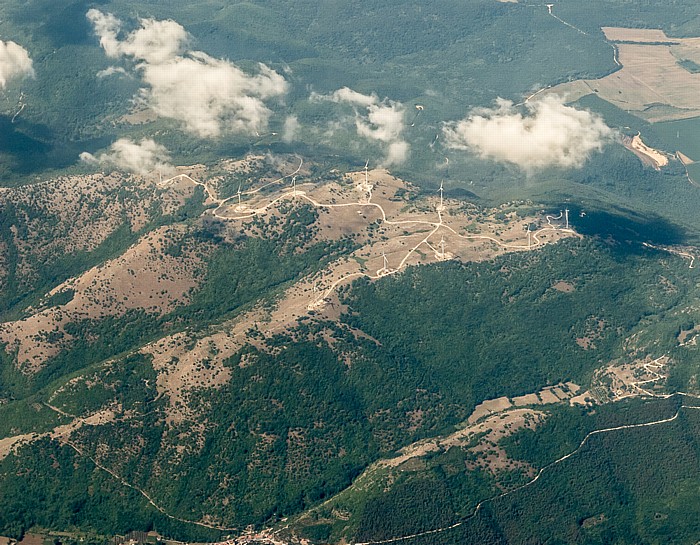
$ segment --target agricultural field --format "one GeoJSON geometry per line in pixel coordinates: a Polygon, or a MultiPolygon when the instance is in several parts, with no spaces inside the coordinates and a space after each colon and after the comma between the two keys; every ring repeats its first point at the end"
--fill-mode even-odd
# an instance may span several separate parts
{"type": "Polygon", "coordinates": [[[620,69],[601,79],[590,80],[586,79],[558,85],[546,90],[544,94],[561,94],[573,101],[592,93],[624,110],[653,123],[658,122],[692,118],[700,115],[700,73],[689,68],[700,56],[700,38],[669,38],[661,30],[646,30],[618,28],[604,28],[605,35],[616,50],[615,61],[620,64],[620,69]]]}

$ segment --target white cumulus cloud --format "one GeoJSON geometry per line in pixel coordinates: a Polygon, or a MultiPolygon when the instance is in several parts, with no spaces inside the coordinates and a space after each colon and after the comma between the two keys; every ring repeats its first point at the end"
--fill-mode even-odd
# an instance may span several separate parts
{"type": "Polygon", "coordinates": [[[353,90],[347,87],[342,88],[337,90],[328,97],[332,101],[337,103],[342,102],[368,107],[378,102],[378,98],[375,94],[370,95],[366,95],[353,90]]]}
{"type": "Polygon", "coordinates": [[[0,40],[0,89],[4,89],[10,80],[19,77],[34,76],[33,63],[26,49],[14,42],[8,40],[7,42],[0,40]]]}
{"type": "Polygon", "coordinates": [[[123,39],[119,38],[122,28],[122,22],[111,13],[103,13],[93,8],[88,11],[86,16],[93,25],[96,34],[100,39],[100,44],[109,58],[118,58],[124,56],[130,56],[138,60],[150,63],[158,63],[166,61],[182,54],[189,40],[189,36],[185,29],[176,22],[171,20],[159,21],[152,19],[140,19],[141,28],[130,33],[123,39]]]}
{"type": "Polygon", "coordinates": [[[282,135],[282,140],[287,143],[290,143],[296,140],[301,129],[301,126],[296,116],[291,115],[286,118],[283,128],[282,135]]]}
{"type": "Polygon", "coordinates": [[[404,119],[405,109],[400,104],[394,103],[387,104],[372,104],[367,107],[367,118],[359,116],[356,120],[357,131],[359,135],[384,142],[389,143],[399,140],[404,129],[404,119]]]}
{"type": "Polygon", "coordinates": [[[146,86],[139,95],[141,101],[161,116],[181,121],[187,130],[201,137],[217,137],[226,132],[247,133],[258,133],[265,130],[272,113],[264,101],[286,94],[289,85],[284,77],[265,65],[259,64],[256,74],[248,74],[228,60],[214,58],[203,52],[188,50],[189,36],[183,27],[174,21],[139,20],[141,27],[121,38],[121,20],[92,8],[87,14],[107,56],[114,58],[129,57],[136,61],[135,68],[146,86]]]}
{"type": "Polygon", "coordinates": [[[346,103],[355,107],[355,125],[357,134],[365,138],[381,142],[385,149],[385,156],[382,162],[383,166],[399,165],[407,159],[410,153],[410,146],[403,136],[405,128],[405,107],[399,102],[386,99],[380,101],[376,94],[366,95],[345,87],[327,95],[321,95],[314,93],[309,98],[313,101],[327,100],[337,103],[346,103]]]}
{"type": "Polygon", "coordinates": [[[142,66],[143,81],[150,86],[143,91],[140,98],[159,115],[180,120],[188,130],[202,137],[218,137],[222,132],[257,133],[265,130],[272,112],[263,101],[286,91],[287,84],[283,77],[264,65],[260,65],[260,73],[251,77],[227,61],[215,59],[201,52],[193,52],[187,57],[177,57],[162,64],[149,64],[142,66]]]}
{"type": "Polygon", "coordinates": [[[524,113],[507,100],[498,99],[494,108],[481,108],[473,110],[465,119],[444,125],[443,131],[448,148],[472,151],[481,157],[515,165],[528,172],[552,166],[571,168],[580,168],[594,151],[600,151],[614,133],[597,114],[565,105],[561,97],[550,96],[525,105],[524,113]]]}
{"type": "Polygon", "coordinates": [[[125,69],[122,67],[109,66],[109,67],[105,69],[100,71],[96,74],[99,79],[105,78],[117,74],[128,75],[125,69]]]}
{"type": "Polygon", "coordinates": [[[405,141],[401,140],[399,141],[391,142],[387,148],[385,158],[383,162],[383,166],[399,165],[405,162],[408,158],[410,154],[410,145],[405,141]]]}
{"type": "Polygon", "coordinates": [[[86,16],[93,25],[95,33],[100,39],[100,44],[108,57],[115,58],[121,55],[120,43],[118,38],[118,34],[121,29],[121,21],[112,14],[105,14],[96,9],[91,9],[87,12],[86,16]]]}
{"type": "Polygon", "coordinates": [[[143,139],[138,143],[126,138],[121,138],[114,142],[108,151],[103,152],[96,156],[87,152],[81,153],[80,158],[84,162],[102,167],[109,167],[141,175],[145,175],[156,171],[165,175],[172,174],[175,170],[171,163],[168,151],[164,146],[151,139],[143,139]]]}

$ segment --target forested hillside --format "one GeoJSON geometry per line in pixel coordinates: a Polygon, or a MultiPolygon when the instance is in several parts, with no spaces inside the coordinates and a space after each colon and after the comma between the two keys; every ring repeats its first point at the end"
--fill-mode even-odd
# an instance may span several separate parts
{"type": "Polygon", "coordinates": [[[7,0],[0,10],[0,536],[41,535],[45,545],[104,545],[131,531],[159,533],[150,540],[245,544],[329,543],[447,545],[469,543],[695,543],[700,532],[698,457],[700,293],[696,245],[700,236],[699,19],[696,0],[559,0],[550,4],[489,0],[245,1],[7,0]]]}

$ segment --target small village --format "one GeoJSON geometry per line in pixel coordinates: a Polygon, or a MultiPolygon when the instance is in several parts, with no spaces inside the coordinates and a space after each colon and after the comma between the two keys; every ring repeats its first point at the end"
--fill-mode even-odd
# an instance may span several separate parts
{"type": "Polygon", "coordinates": [[[292,543],[300,545],[311,545],[307,539],[293,539],[291,543],[268,531],[256,532],[251,526],[239,536],[229,536],[223,541],[211,543],[191,543],[169,539],[154,531],[145,532],[141,531],[135,531],[112,537],[78,533],[45,531],[40,530],[26,534],[19,540],[4,536],[0,536],[0,545],[116,545],[288,545],[292,543]]]}

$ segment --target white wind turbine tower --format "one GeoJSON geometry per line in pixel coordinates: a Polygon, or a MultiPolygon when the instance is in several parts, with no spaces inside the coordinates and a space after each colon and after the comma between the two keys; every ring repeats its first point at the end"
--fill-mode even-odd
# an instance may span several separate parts
{"type": "Polygon", "coordinates": [[[443,199],[444,187],[444,180],[441,182],[439,190],[440,194],[440,203],[438,208],[438,212],[444,210],[444,203],[443,199]]]}
{"type": "MultiPolygon", "coordinates": [[[[365,176],[364,179],[364,183],[359,183],[357,187],[361,194],[364,193],[366,197],[368,202],[371,198],[372,187],[369,183],[368,174],[368,170],[369,160],[368,158],[364,167],[364,172],[365,176]]],[[[362,196],[359,198],[362,199],[362,196]]]]}
{"type": "Polygon", "coordinates": [[[317,310],[323,307],[325,303],[324,297],[321,295],[319,295],[320,289],[316,281],[314,281],[312,288],[313,296],[313,300],[307,305],[307,309],[311,311],[312,310],[317,310]]]}
{"type": "Polygon", "coordinates": [[[241,184],[239,181],[238,191],[237,189],[238,202],[238,206],[240,209],[241,205],[241,184]]]}
{"type": "Polygon", "coordinates": [[[296,176],[293,176],[292,179],[293,192],[293,196],[296,196],[296,176]]]}
{"type": "Polygon", "coordinates": [[[565,227],[568,231],[569,227],[569,209],[565,209],[565,223],[566,227],[565,227]]]}
{"type": "Polygon", "coordinates": [[[531,233],[529,221],[527,225],[528,243],[528,250],[532,249],[531,248],[531,233]]]}
{"type": "Polygon", "coordinates": [[[389,271],[388,266],[388,260],[385,253],[386,252],[382,252],[383,261],[384,265],[382,271],[386,273],[389,271]]]}

